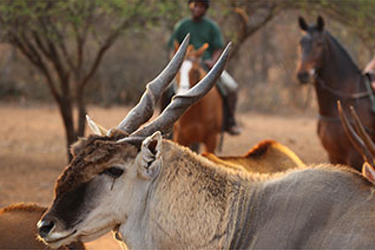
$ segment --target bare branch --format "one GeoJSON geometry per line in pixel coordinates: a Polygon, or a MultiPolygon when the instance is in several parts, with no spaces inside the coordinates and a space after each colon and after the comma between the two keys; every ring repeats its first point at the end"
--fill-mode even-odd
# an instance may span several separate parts
{"type": "Polygon", "coordinates": [[[54,84],[53,78],[52,78],[46,65],[43,61],[41,57],[36,51],[35,49],[31,49],[30,46],[33,46],[29,43],[23,43],[18,37],[12,36],[10,40],[12,44],[19,48],[23,55],[42,72],[45,77],[47,81],[47,84],[53,96],[58,103],[62,102],[61,101],[60,95],[58,93],[54,84]]]}

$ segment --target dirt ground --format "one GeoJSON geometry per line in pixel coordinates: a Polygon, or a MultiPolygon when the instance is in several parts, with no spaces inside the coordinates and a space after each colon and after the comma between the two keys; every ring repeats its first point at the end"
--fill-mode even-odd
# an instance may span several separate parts
{"type": "MultiPolygon", "coordinates": [[[[19,202],[35,202],[45,206],[49,205],[53,197],[53,187],[55,181],[67,163],[66,147],[63,127],[60,115],[56,107],[43,105],[25,107],[0,104],[0,207],[19,202]]],[[[238,119],[243,129],[243,134],[235,137],[225,136],[223,150],[220,154],[225,155],[239,155],[244,154],[252,147],[262,140],[267,139],[273,139],[291,148],[306,164],[314,164],[326,162],[327,156],[316,135],[316,115],[308,115],[278,116],[253,113],[238,114],[238,119]]],[[[120,107],[114,107],[107,109],[96,107],[89,107],[88,112],[91,117],[100,124],[108,128],[115,127],[127,113],[128,109],[120,107]]],[[[121,249],[109,234],[87,245],[89,249],[121,249]]]]}

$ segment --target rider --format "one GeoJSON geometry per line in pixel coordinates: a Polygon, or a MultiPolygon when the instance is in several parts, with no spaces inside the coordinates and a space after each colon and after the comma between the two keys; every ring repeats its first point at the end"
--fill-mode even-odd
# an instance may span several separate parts
{"type": "MultiPolygon", "coordinates": [[[[187,18],[183,19],[177,23],[168,43],[168,48],[174,49],[174,41],[181,43],[186,34],[190,32],[190,42],[196,49],[201,47],[204,43],[208,43],[209,46],[202,57],[204,66],[208,70],[213,66],[223,50],[224,45],[221,32],[217,24],[213,21],[205,17],[204,17],[209,7],[209,0],[188,0],[189,8],[192,14],[191,18],[187,18]]],[[[241,130],[237,124],[234,116],[237,99],[237,93],[238,85],[234,79],[225,71],[224,71],[217,84],[221,96],[223,100],[224,114],[224,130],[232,135],[236,135],[240,134],[241,130]]]]}

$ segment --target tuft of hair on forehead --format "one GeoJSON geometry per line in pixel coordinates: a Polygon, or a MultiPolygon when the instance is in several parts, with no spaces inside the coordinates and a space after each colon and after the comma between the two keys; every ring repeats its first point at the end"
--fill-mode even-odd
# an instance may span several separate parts
{"type": "Polygon", "coordinates": [[[92,135],[85,139],[82,139],[72,147],[76,154],[71,162],[59,177],[55,185],[55,196],[61,193],[64,193],[74,189],[80,184],[87,182],[97,175],[101,173],[105,170],[105,163],[112,159],[114,154],[121,154],[121,156],[134,159],[137,154],[139,149],[135,146],[127,143],[116,143],[122,137],[116,136],[105,137],[94,135],[92,135]]]}
{"type": "Polygon", "coordinates": [[[106,137],[95,135],[90,135],[89,138],[79,138],[79,140],[71,145],[70,147],[70,151],[74,158],[86,145],[90,143],[91,140],[95,140],[92,138],[100,138],[104,140],[108,140],[107,139],[115,141],[122,139],[129,136],[129,134],[121,130],[117,129],[112,129],[109,136],[104,136],[106,137]]]}

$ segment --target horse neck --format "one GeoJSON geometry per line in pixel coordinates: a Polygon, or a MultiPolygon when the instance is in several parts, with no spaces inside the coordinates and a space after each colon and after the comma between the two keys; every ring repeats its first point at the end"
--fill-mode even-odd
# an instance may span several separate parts
{"type": "Polygon", "coordinates": [[[320,67],[316,72],[317,79],[315,81],[316,90],[319,107],[319,113],[324,116],[337,116],[336,106],[337,104],[337,100],[341,100],[344,103],[348,101],[348,98],[344,98],[333,93],[325,88],[323,85],[330,89],[335,90],[335,92],[345,95],[349,95],[360,91],[360,87],[364,87],[360,82],[362,81],[360,71],[348,54],[334,38],[327,32],[326,35],[326,46],[324,49],[322,63],[320,67]]]}

